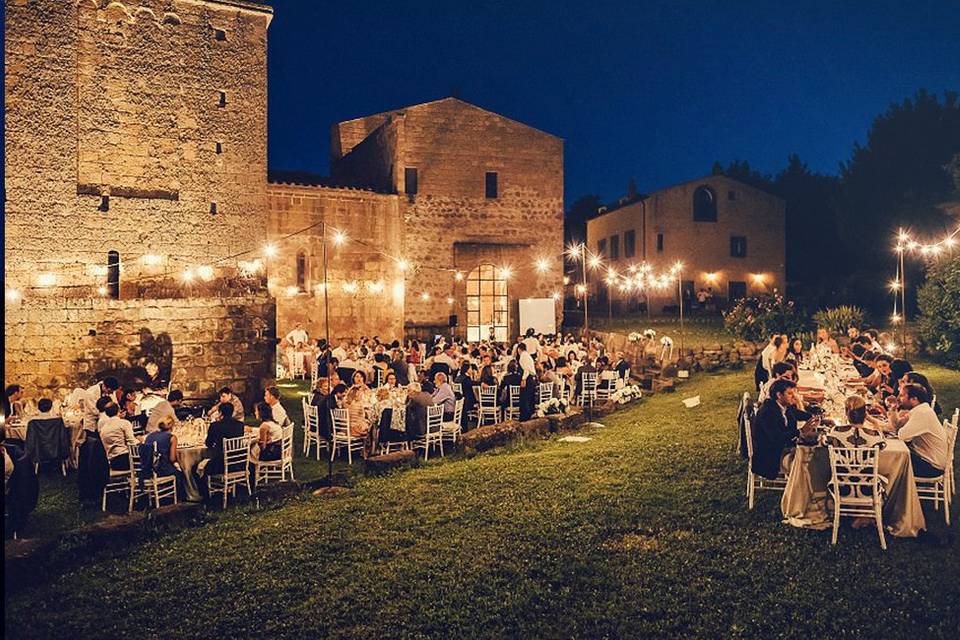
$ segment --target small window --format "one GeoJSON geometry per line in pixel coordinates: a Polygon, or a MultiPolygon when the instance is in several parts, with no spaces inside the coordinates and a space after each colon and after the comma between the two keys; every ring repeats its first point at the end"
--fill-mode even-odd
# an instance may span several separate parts
{"type": "Polygon", "coordinates": [[[408,195],[415,195],[418,191],[418,173],[416,168],[408,168],[410,167],[404,169],[404,192],[408,195]]]}
{"type": "Polygon", "coordinates": [[[709,187],[701,186],[694,191],[693,200],[693,215],[694,221],[713,222],[717,222],[717,213],[716,198],[713,191],[709,187]]]}
{"type": "Polygon", "coordinates": [[[619,235],[612,235],[609,240],[609,255],[610,259],[615,260],[619,259],[619,251],[620,247],[619,240],[619,235]]]}
{"type": "Polygon", "coordinates": [[[597,255],[601,257],[605,257],[606,255],[607,243],[607,239],[600,239],[597,244],[597,255]]]}
{"type": "Polygon", "coordinates": [[[227,104],[227,95],[225,91],[220,91],[219,93],[219,97],[218,106],[222,108],[226,106],[227,104]]]}
{"type": "Polygon", "coordinates": [[[101,199],[100,203],[98,207],[98,211],[105,212],[109,211],[110,200],[109,195],[101,195],[101,199]]]}
{"type": "Polygon", "coordinates": [[[657,233],[656,247],[657,251],[664,251],[664,233],[657,233]]]}
{"type": "Polygon", "coordinates": [[[731,236],[730,241],[730,253],[731,257],[739,258],[743,258],[747,256],[747,241],[746,237],[740,236],[731,236]]]}
{"type": "Polygon", "coordinates": [[[485,194],[487,198],[498,198],[498,176],[497,172],[486,172],[485,177],[485,194]]]}
{"type": "Polygon", "coordinates": [[[635,244],[636,237],[635,230],[629,230],[624,232],[624,239],[623,246],[625,258],[631,258],[635,256],[636,249],[635,244]]]}
{"type": "Polygon", "coordinates": [[[221,155],[223,151],[223,147],[222,142],[218,141],[215,144],[215,153],[219,155],[220,153],[221,155]]]}
{"type": "Polygon", "coordinates": [[[120,265],[120,259],[119,252],[112,250],[108,252],[107,267],[107,287],[109,297],[113,299],[119,299],[120,265]]]}
{"type": "Polygon", "coordinates": [[[211,215],[215,215],[218,213],[218,209],[217,204],[216,202],[210,202],[210,204],[209,211],[211,215]]]}
{"type": "Polygon", "coordinates": [[[736,199],[736,192],[732,190],[728,190],[728,200],[731,201],[735,201],[736,199]]]}
{"type": "Polygon", "coordinates": [[[221,29],[214,29],[215,41],[226,41],[226,32],[221,29]]]}
{"type": "Polygon", "coordinates": [[[301,250],[297,253],[296,260],[296,285],[298,291],[303,292],[307,289],[305,288],[306,276],[306,257],[305,252],[301,250]]]}

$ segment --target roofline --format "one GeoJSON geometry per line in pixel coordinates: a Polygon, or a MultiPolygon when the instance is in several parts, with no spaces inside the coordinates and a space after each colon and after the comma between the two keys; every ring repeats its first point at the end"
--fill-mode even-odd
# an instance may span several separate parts
{"type": "Polygon", "coordinates": [[[405,106],[397,108],[340,121],[335,124],[340,125],[346,124],[379,116],[387,116],[408,110],[449,100],[453,100],[480,110],[493,115],[506,119],[558,140],[563,141],[564,139],[537,127],[503,114],[495,112],[475,104],[453,96],[446,96],[446,97],[405,106]]]}
{"type": "Polygon", "coordinates": [[[208,5],[213,4],[242,11],[264,15],[267,17],[268,23],[272,20],[274,13],[272,6],[251,0],[184,0],[195,4],[208,5]]]}
{"type": "Polygon", "coordinates": [[[733,177],[722,174],[708,174],[703,176],[676,183],[651,191],[647,197],[651,196],[657,193],[696,182],[701,182],[710,179],[723,178],[778,199],[783,200],[783,198],[769,191],[760,188],[733,177]]]}

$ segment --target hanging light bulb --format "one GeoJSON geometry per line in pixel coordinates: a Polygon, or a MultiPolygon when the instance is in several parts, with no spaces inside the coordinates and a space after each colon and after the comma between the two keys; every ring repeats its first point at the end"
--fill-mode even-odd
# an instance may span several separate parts
{"type": "Polygon", "coordinates": [[[212,280],[214,273],[213,267],[207,265],[203,265],[197,268],[197,274],[202,280],[207,281],[212,280]]]}
{"type": "Polygon", "coordinates": [[[343,244],[347,241],[347,237],[345,233],[339,230],[336,230],[333,235],[332,239],[334,246],[339,246],[343,244]]]}
{"type": "Polygon", "coordinates": [[[401,272],[405,272],[409,267],[409,263],[405,258],[400,258],[396,260],[397,267],[401,272]]]}
{"type": "Polygon", "coordinates": [[[460,271],[456,271],[454,275],[456,281],[462,281],[464,278],[464,274],[460,271]]]}
{"type": "Polygon", "coordinates": [[[263,251],[265,258],[271,258],[277,256],[277,249],[276,245],[272,243],[269,243],[264,246],[263,251]]]}
{"type": "Polygon", "coordinates": [[[539,273],[546,273],[549,268],[549,263],[545,258],[541,258],[536,261],[536,268],[539,273]]]}
{"type": "Polygon", "coordinates": [[[7,301],[11,302],[15,302],[21,299],[21,295],[20,291],[14,288],[7,288],[5,292],[5,297],[7,301]]]}

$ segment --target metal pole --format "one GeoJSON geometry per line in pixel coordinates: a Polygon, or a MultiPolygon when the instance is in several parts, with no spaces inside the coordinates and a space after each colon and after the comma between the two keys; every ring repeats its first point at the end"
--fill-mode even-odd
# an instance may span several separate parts
{"type": "Polygon", "coordinates": [[[332,346],[330,345],[329,324],[328,288],[327,273],[327,261],[326,238],[326,225],[324,221],[322,225],[322,251],[323,273],[324,313],[325,311],[325,337],[327,342],[328,348],[332,350],[332,346]]]}
{"type": "Polygon", "coordinates": [[[582,273],[584,292],[584,334],[587,340],[587,349],[589,354],[590,338],[588,312],[588,307],[589,291],[587,287],[587,258],[586,254],[587,248],[585,243],[581,244],[582,273]]]}
{"type": "Polygon", "coordinates": [[[900,270],[900,282],[901,304],[901,345],[902,343],[904,358],[906,355],[907,346],[906,341],[906,323],[907,317],[905,296],[906,288],[904,262],[904,252],[901,248],[899,252],[900,270]]]}
{"type": "Polygon", "coordinates": [[[678,280],[679,308],[680,332],[680,350],[682,354],[684,339],[683,305],[683,303],[682,273],[679,269],[677,274],[678,280]]]}

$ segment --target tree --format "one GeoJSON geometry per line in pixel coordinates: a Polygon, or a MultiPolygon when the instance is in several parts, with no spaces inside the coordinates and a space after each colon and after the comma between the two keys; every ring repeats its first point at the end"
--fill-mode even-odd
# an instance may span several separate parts
{"type": "Polygon", "coordinates": [[[918,292],[918,303],[920,314],[918,321],[918,333],[926,348],[930,352],[939,360],[948,366],[960,369],[960,253],[948,258],[944,258],[929,265],[926,281],[918,292]]]}
{"type": "Polygon", "coordinates": [[[774,186],[772,178],[768,175],[761,174],[758,170],[752,168],[747,160],[732,160],[725,169],[719,162],[715,162],[712,169],[713,175],[724,175],[764,191],[773,192],[774,186]]]}
{"type": "Polygon", "coordinates": [[[597,215],[601,203],[599,195],[585,195],[575,200],[565,213],[564,220],[564,237],[566,245],[582,243],[586,241],[586,221],[597,215]]]}

